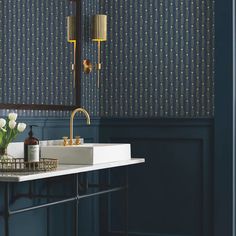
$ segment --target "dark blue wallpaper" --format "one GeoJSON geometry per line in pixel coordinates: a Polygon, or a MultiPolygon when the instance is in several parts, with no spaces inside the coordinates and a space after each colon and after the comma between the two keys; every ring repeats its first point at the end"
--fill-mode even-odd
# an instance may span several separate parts
{"type": "MultiPolygon", "coordinates": [[[[178,0],[147,0],[143,1],[133,0],[89,0],[82,2],[83,15],[82,58],[91,60],[95,64],[97,59],[97,45],[91,41],[91,16],[98,13],[104,13],[108,15],[108,40],[102,44],[102,65],[100,90],[96,85],[96,69],[90,75],[82,74],[81,79],[81,90],[82,106],[88,110],[92,116],[111,117],[213,117],[214,111],[214,0],[178,0]]],[[[73,6],[66,0],[41,1],[21,0],[13,1],[0,1],[1,24],[0,31],[1,56],[0,81],[0,102],[8,101],[14,103],[23,101],[35,103],[64,104],[73,104],[73,95],[71,66],[73,55],[73,48],[66,40],[66,22],[57,20],[71,14],[73,6]],[[46,35],[46,39],[41,42],[37,39],[40,33],[46,35]],[[26,19],[26,14],[32,11],[32,17],[26,19]],[[14,84],[17,88],[13,91],[9,84],[14,84]],[[13,31],[8,31],[8,25],[13,26],[13,31]],[[29,50],[29,46],[33,46],[34,50],[29,50]]],[[[21,115],[34,116],[63,116],[69,113],[50,111],[20,111],[21,115]]]]}
{"type": "MultiPolygon", "coordinates": [[[[82,1],[83,22],[82,33],[82,41],[83,46],[82,53],[82,58],[85,59],[89,59],[92,63],[96,63],[97,57],[97,44],[92,42],[91,35],[91,24],[92,16],[95,14],[99,13],[99,0],[90,0],[88,1],[82,1]]],[[[81,79],[81,96],[82,106],[88,110],[91,115],[95,116],[99,116],[99,89],[97,88],[96,79],[96,71],[94,68],[91,74],[82,74],[81,79]]]]}
{"type": "Polygon", "coordinates": [[[101,12],[108,15],[108,41],[102,44],[103,50],[102,62],[103,60],[102,81],[100,95],[100,115],[107,117],[211,117],[214,113],[214,0],[178,0],[147,0],[143,1],[135,0],[101,0],[101,12]]]}
{"type": "Polygon", "coordinates": [[[72,4],[66,0],[55,0],[49,1],[45,0],[41,1],[21,0],[8,1],[2,0],[0,3],[0,36],[1,53],[0,62],[1,66],[0,77],[0,103],[21,103],[71,105],[74,103],[73,83],[71,65],[73,58],[73,46],[67,42],[66,33],[66,16],[72,15],[72,4]]]}

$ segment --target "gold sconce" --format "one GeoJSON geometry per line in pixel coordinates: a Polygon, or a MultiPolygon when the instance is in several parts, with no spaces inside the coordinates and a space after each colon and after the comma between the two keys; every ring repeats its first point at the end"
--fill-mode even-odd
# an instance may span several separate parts
{"type": "Polygon", "coordinates": [[[69,43],[73,43],[74,49],[74,61],[72,65],[72,70],[74,73],[74,81],[73,83],[75,88],[75,70],[76,54],[76,16],[68,16],[67,19],[67,40],[69,43]]]}
{"type": "Polygon", "coordinates": [[[98,70],[97,74],[98,78],[98,88],[99,86],[99,72],[101,69],[101,42],[103,42],[107,40],[107,15],[97,14],[98,15],[94,15],[92,19],[92,41],[97,42],[98,44],[98,59],[96,67],[97,71],[98,70]]]}

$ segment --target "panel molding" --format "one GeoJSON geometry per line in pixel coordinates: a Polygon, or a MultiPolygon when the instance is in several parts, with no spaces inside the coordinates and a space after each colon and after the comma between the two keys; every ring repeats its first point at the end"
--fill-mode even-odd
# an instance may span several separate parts
{"type": "MultiPolygon", "coordinates": [[[[200,149],[202,161],[203,163],[201,172],[203,177],[202,190],[203,194],[201,200],[203,209],[201,223],[203,230],[202,236],[212,236],[212,210],[211,201],[212,197],[211,193],[212,181],[209,171],[212,172],[212,167],[211,163],[212,151],[211,147],[213,142],[213,131],[214,119],[157,119],[152,119],[128,118],[120,119],[92,117],[92,125],[88,126],[85,124],[84,117],[76,117],[75,122],[75,127],[86,139],[98,142],[122,140],[139,141],[147,142],[153,140],[157,142],[162,140],[167,141],[195,141],[201,144],[200,149]]],[[[27,118],[23,117],[21,120],[29,124],[36,124],[40,126],[34,131],[40,133],[39,137],[42,139],[47,138],[58,138],[65,134],[69,129],[69,117],[63,118],[51,118],[46,117],[32,118],[27,118]]],[[[181,236],[183,235],[171,234],[161,234],[157,232],[151,233],[140,230],[140,233],[134,232],[129,233],[130,236],[181,236]]],[[[94,208],[92,207],[89,215],[94,216],[93,222],[98,222],[94,214],[96,210],[96,203],[94,208]]],[[[25,132],[23,136],[26,137],[27,133],[25,132]]],[[[90,230],[96,231],[96,228],[90,230]]],[[[185,234],[184,236],[189,236],[185,234]]]]}
{"type": "MultiPolygon", "coordinates": [[[[200,150],[198,150],[201,154],[201,164],[202,162],[201,170],[202,176],[199,176],[199,181],[201,178],[202,193],[200,201],[202,205],[201,219],[200,223],[202,228],[201,235],[208,236],[212,235],[213,225],[213,197],[212,193],[213,189],[213,163],[212,159],[213,155],[213,133],[214,119],[101,119],[100,132],[100,142],[132,142],[144,143],[150,141],[158,142],[161,141],[177,141],[181,142],[196,141],[200,144],[200,150]]],[[[146,231],[143,235],[165,235],[163,234],[150,234],[146,231]]]]}
{"type": "Polygon", "coordinates": [[[167,126],[186,127],[213,127],[214,118],[155,118],[151,117],[143,118],[115,118],[109,117],[111,118],[106,118],[102,117],[100,120],[100,126],[110,126],[108,125],[117,126],[121,126],[119,125],[126,126],[136,126],[140,125],[147,126],[167,126]]]}
{"type": "MultiPolygon", "coordinates": [[[[29,129],[29,125],[35,125],[38,127],[34,127],[34,131],[36,138],[37,136],[40,140],[51,139],[59,139],[63,137],[61,136],[69,136],[69,130],[70,118],[69,116],[66,118],[40,117],[32,118],[34,117],[21,117],[16,121],[21,122],[25,122],[27,125],[27,129],[29,129]]],[[[96,117],[91,117],[91,125],[86,125],[86,122],[84,117],[75,117],[74,122],[74,130],[76,130],[83,137],[81,138],[85,138],[89,140],[94,140],[94,142],[98,142],[99,126],[100,119],[96,117]]],[[[25,133],[20,134],[16,141],[23,141],[27,136],[27,131],[23,132],[25,133]]]]}
{"type": "MultiPolygon", "coordinates": [[[[139,232],[129,232],[128,235],[131,236],[192,236],[188,234],[189,235],[183,234],[185,235],[181,234],[161,234],[155,233],[139,232]]],[[[111,232],[110,234],[113,236],[120,236],[124,235],[124,232],[111,232]]]]}
{"type": "Polygon", "coordinates": [[[190,234],[186,235],[187,234],[182,235],[184,234],[179,235],[181,234],[153,234],[142,232],[143,233],[133,232],[129,232],[129,235],[132,236],[192,236],[190,234]]]}

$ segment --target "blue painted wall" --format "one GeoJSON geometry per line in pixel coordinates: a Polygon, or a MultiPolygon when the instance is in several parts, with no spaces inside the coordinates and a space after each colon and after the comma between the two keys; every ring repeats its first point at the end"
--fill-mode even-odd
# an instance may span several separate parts
{"type": "MultiPolygon", "coordinates": [[[[84,120],[75,121],[75,132],[86,138],[86,142],[127,142],[132,144],[132,157],[146,157],[146,164],[130,168],[129,183],[129,229],[130,235],[140,235],[144,236],[151,235],[189,235],[196,235],[209,236],[212,232],[212,175],[213,161],[212,157],[213,129],[213,121],[206,119],[112,119],[92,120],[92,126],[88,127],[84,125],[84,120]]],[[[11,230],[12,236],[31,235],[33,231],[35,236],[41,236],[46,234],[46,209],[15,216],[11,220],[11,230]],[[22,226],[26,220],[30,224],[26,227],[22,226]]],[[[29,124],[36,124],[40,126],[35,129],[35,135],[41,139],[49,139],[60,138],[69,133],[69,119],[41,118],[22,118],[29,124]]],[[[56,207],[50,208],[51,217],[50,234],[61,236],[72,235],[73,226],[72,213],[75,206],[68,204],[63,207],[56,207]]],[[[97,210],[97,199],[91,200],[82,200],[80,206],[80,228],[83,236],[96,235],[99,229],[97,210]]],[[[111,230],[121,230],[123,217],[119,217],[120,212],[119,207],[121,202],[112,194],[110,207],[114,210],[110,217],[112,223],[111,230]]],[[[63,186],[63,191],[68,193],[67,188],[71,188],[72,180],[60,178],[52,189],[55,194],[63,186]]],[[[32,200],[22,199],[11,207],[21,207],[27,204],[32,204],[32,200]]],[[[36,189],[44,189],[45,181],[39,181],[36,189]]],[[[28,184],[17,186],[22,191],[27,188],[28,184]]],[[[1,218],[0,236],[3,231],[3,222],[1,218]]],[[[26,132],[19,137],[20,141],[25,138],[26,132]]]]}
{"type": "MultiPolygon", "coordinates": [[[[100,142],[128,143],[132,143],[132,157],[145,157],[145,164],[137,166],[130,167],[129,178],[129,235],[136,236],[146,236],[150,235],[157,236],[196,236],[208,236],[213,235],[213,187],[212,183],[213,179],[213,120],[209,119],[119,119],[102,119],[100,127],[100,142]]],[[[110,203],[113,210],[111,214],[112,230],[116,231],[122,229],[122,224],[117,223],[117,213],[120,203],[116,200],[110,203]]]]}
{"type": "Polygon", "coordinates": [[[235,68],[235,50],[235,42],[232,37],[235,33],[233,30],[233,20],[235,20],[235,8],[233,12],[235,2],[230,0],[224,1],[216,1],[216,38],[215,42],[216,46],[216,78],[215,76],[216,83],[215,92],[217,95],[215,101],[215,144],[214,167],[214,214],[215,219],[214,230],[214,236],[229,235],[234,235],[236,223],[232,212],[236,210],[233,201],[235,201],[235,197],[233,194],[235,187],[235,173],[233,173],[235,162],[235,117],[233,113],[235,110],[235,75],[233,71],[235,68]]]}

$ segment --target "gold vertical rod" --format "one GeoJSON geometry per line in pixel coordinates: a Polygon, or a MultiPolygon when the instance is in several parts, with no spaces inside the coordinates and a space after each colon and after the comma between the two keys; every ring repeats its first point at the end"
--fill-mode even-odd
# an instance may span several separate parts
{"type": "Polygon", "coordinates": [[[74,75],[73,82],[73,88],[75,88],[76,73],[76,67],[75,69],[76,65],[76,41],[72,44],[74,44],[74,66],[73,71],[74,75]]]}
{"type": "Polygon", "coordinates": [[[101,61],[100,63],[101,57],[101,43],[102,42],[98,41],[98,61],[97,76],[97,85],[99,89],[100,79],[100,73],[101,61]]]}

